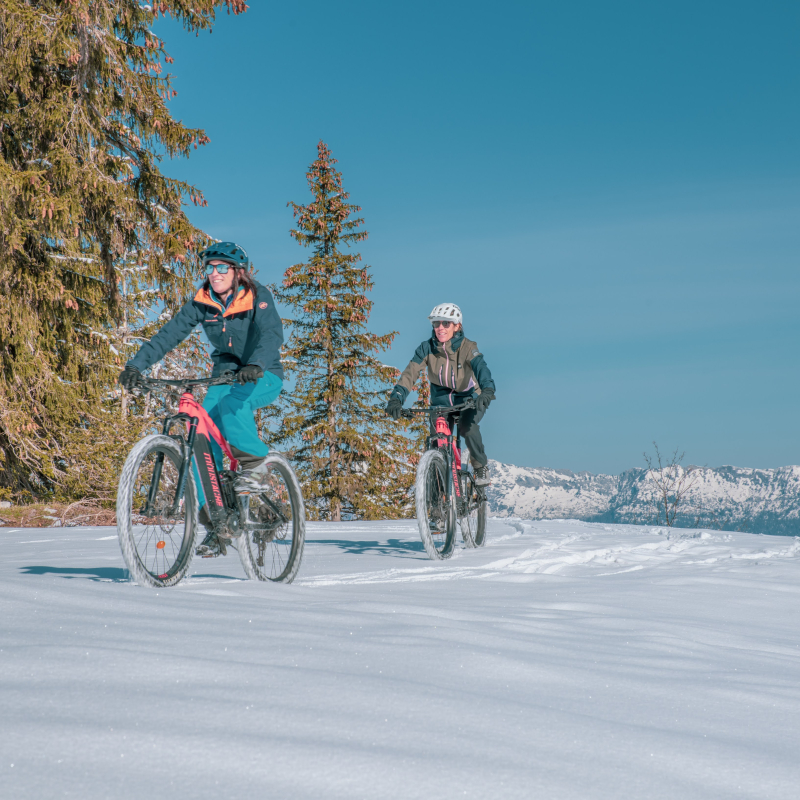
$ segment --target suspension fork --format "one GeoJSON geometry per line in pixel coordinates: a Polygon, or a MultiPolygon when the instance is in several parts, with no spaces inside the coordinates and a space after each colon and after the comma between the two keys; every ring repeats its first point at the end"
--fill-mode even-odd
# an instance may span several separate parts
{"type": "MultiPolygon", "coordinates": [[[[191,457],[199,419],[180,413],[174,416],[165,418],[161,434],[167,437],[173,424],[177,421],[185,420],[189,422],[189,434],[186,440],[182,442],[183,457],[178,480],[175,496],[169,513],[173,514],[177,513],[184,494],[189,469],[191,469],[191,457]]],[[[145,516],[153,516],[155,512],[154,502],[157,495],[163,469],[165,453],[161,450],[156,457],[146,503],[141,512],[145,516]]]]}
{"type": "Polygon", "coordinates": [[[199,417],[191,417],[189,423],[189,430],[188,435],[183,444],[183,458],[178,478],[177,486],[172,506],[170,510],[171,514],[177,514],[179,509],[180,503],[183,498],[191,464],[193,448],[199,422],[199,417]]]}
{"type": "MultiPolygon", "coordinates": [[[[149,517],[154,515],[155,510],[153,506],[154,501],[157,494],[162,472],[165,455],[164,451],[159,451],[157,455],[146,502],[141,513],[145,516],[149,517]]],[[[168,435],[173,419],[168,417],[164,421],[162,435],[168,435]]]]}

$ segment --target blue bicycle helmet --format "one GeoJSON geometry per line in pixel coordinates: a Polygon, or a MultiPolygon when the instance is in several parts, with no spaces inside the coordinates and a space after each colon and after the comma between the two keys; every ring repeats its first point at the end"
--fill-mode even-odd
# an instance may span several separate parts
{"type": "Polygon", "coordinates": [[[218,260],[227,262],[238,268],[248,269],[250,265],[249,259],[245,250],[234,242],[217,242],[200,253],[204,267],[209,261],[218,260]]]}

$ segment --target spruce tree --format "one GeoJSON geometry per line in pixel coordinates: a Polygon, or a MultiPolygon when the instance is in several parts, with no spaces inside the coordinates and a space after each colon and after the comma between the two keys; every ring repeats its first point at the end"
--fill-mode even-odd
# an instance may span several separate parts
{"type": "Polygon", "coordinates": [[[187,127],[172,118],[167,101],[176,94],[164,65],[172,62],[161,39],[150,30],[159,14],[173,16],[190,31],[209,29],[219,6],[239,14],[247,8],[241,0],[166,0],[150,5],[131,0],[4,0],[0,5],[0,489],[19,498],[58,492],[107,493],[113,477],[112,461],[125,455],[126,440],[137,434],[119,415],[119,394],[112,386],[125,355],[113,345],[113,333],[123,325],[124,304],[119,287],[124,268],[136,268],[127,285],[139,299],[149,298],[174,310],[185,299],[199,272],[196,254],[206,239],[183,212],[184,199],[205,205],[201,191],[161,173],[162,157],[185,156],[208,140],[202,129],[187,127]]]}
{"type": "Polygon", "coordinates": [[[397,332],[380,335],[366,330],[372,304],[366,295],[374,286],[369,266],[362,266],[360,254],[345,249],[367,238],[363,219],[355,216],[361,207],[350,204],[329,148],[320,141],[317,156],[306,176],[313,199],[306,205],[290,202],[298,227],[290,232],[298,243],[313,250],[309,261],[288,267],[281,285],[275,287],[275,297],[292,315],[284,321],[289,334],[284,353],[284,366],[293,386],[272,415],[281,414],[281,424],[271,438],[275,445],[291,448],[291,454],[302,483],[309,516],[336,521],[346,518],[375,519],[408,515],[410,508],[409,489],[413,480],[412,454],[416,443],[405,434],[405,424],[397,424],[383,413],[387,394],[399,375],[395,368],[384,364],[377,356],[392,344],[397,332]]]}

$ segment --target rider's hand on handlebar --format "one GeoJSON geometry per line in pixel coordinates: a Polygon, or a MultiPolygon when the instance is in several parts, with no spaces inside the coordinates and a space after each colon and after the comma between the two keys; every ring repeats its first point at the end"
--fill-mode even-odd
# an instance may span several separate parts
{"type": "Polygon", "coordinates": [[[118,381],[123,388],[129,392],[141,385],[143,382],[143,377],[141,373],[136,367],[126,366],[119,376],[118,381]]]}
{"type": "Polygon", "coordinates": [[[492,400],[495,399],[495,395],[493,391],[489,389],[485,390],[482,390],[480,395],[475,399],[475,408],[479,414],[485,412],[492,400]]]}
{"type": "Polygon", "coordinates": [[[237,381],[243,385],[246,383],[257,383],[264,375],[263,370],[259,365],[248,364],[237,373],[237,381]]]}
{"type": "Polygon", "coordinates": [[[394,420],[398,420],[401,415],[402,409],[402,402],[398,398],[394,397],[389,400],[386,406],[385,411],[387,415],[392,417],[394,420]]]}

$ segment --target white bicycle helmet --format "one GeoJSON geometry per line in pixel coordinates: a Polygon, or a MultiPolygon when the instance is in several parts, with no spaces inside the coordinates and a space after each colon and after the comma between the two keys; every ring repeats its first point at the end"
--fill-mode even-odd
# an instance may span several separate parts
{"type": "Polygon", "coordinates": [[[460,308],[456,305],[452,303],[443,303],[434,307],[428,318],[431,322],[438,321],[449,321],[458,324],[462,324],[462,313],[460,308]]]}

